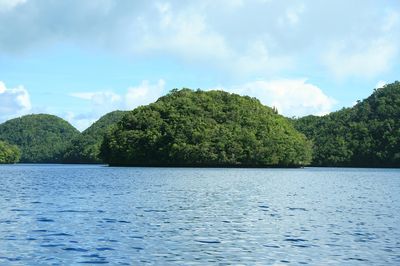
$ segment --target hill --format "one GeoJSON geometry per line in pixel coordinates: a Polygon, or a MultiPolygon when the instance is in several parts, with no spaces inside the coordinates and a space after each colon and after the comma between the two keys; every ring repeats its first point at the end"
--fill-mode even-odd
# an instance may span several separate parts
{"type": "Polygon", "coordinates": [[[99,158],[100,146],[103,139],[104,134],[110,129],[110,127],[118,122],[126,112],[124,111],[113,111],[103,116],[97,121],[79,135],[72,140],[65,153],[63,161],[67,163],[102,163],[101,159],[99,158]]]}
{"type": "Polygon", "coordinates": [[[341,110],[322,117],[308,116],[294,121],[294,125],[298,130],[306,135],[314,144],[314,150],[313,165],[320,166],[349,166],[372,167],[400,167],[400,82],[396,82],[375,90],[371,96],[364,100],[358,102],[353,108],[345,108],[341,110]]]}
{"type": "Polygon", "coordinates": [[[70,140],[79,134],[79,131],[77,130],[66,121],[56,116],[44,114],[36,114],[32,115],[28,115],[9,120],[0,125],[0,140],[16,145],[21,149],[21,162],[28,163],[52,163],[61,162],[66,148],[69,144],[70,140]]]}
{"type": "Polygon", "coordinates": [[[234,166],[253,167],[276,166],[300,166],[308,164],[311,159],[311,147],[304,135],[296,131],[287,119],[279,115],[272,109],[263,105],[255,98],[245,97],[221,91],[207,91],[183,89],[172,91],[151,104],[139,107],[127,113],[105,137],[101,149],[101,155],[104,161],[112,165],[163,166],[234,166]]]}

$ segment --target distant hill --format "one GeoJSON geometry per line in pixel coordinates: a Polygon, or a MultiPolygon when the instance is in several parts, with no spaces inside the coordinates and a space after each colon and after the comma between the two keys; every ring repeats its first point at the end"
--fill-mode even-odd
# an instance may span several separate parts
{"type": "Polygon", "coordinates": [[[400,167],[400,82],[395,82],[375,90],[371,96],[364,100],[358,102],[353,108],[345,108],[341,110],[322,117],[309,116],[298,119],[294,121],[295,127],[313,141],[314,145],[314,150],[313,165],[320,166],[351,166],[374,167],[400,167]]]}
{"type": "Polygon", "coordinates": [[[104,134],[109,130],[111,126],[117,123],[121,119],[123,115],[127,113],[126,111],[113,111],[103,116],[97,121],[79,135],[74,138],[71,142],[66,151],[64,157],[63,162],[70,163],[100,163],[102,162],[99,156],[100,146],[103,139],[104,134]]]}
{"type": "Polygon", "coordinates": [[[69,144],[70,140],[79,135],[79,131],[76,129],[66,121],[54,115],[42,114],[36,114],[32,115],[28,115],[6,121],[0,125],[0,140],[16,145],[21,149],[21,162],[28,163],[52,163],[61,162],[66,148],[69,144]]]}
{"type": "Polygon", "coordinates": [[[219,91],[207,91],[183,89],[172,91],[155,102],[146,106],[141,106],[126,114],[122,119],[105,137],[101,149],[101,155],[105,162],[111,165],[164,166],[234,166],[253,167],[276,166],[298,166],[307,165],[311,159],[311,147],[304,135],[296,131],[290,122],[270,108],[262,105],[257,99],[219,91]]]}

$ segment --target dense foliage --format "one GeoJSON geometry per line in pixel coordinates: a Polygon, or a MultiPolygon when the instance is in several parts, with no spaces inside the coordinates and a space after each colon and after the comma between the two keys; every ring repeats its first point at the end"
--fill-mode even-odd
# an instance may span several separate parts
{"type": "Polygon", "coordinates": [[[15,163],[19,161],[20,159],[21,153],[18,147],[14,145],[11,145],[3,141],[0,141],[0,164],[4,164],[15,163]]]}
{"type": "Polygon", "coordinates": [[[99,158],[100,146],[102,142],[104,134],[108,131],[110,127],[118,122],[126,112],[122,111],[114,111],[107,114],[102,117],[87,129],[80,134],[72,140],[64,156],[64,162],[69,163],[102,163],[101,159],[99,158]]]}
{"type": "Polygon", "coordinates": [[[11,144],[17,145],[21,151],[21,162],[28,162],[37,163],[41,162],[46,163],[50,163],[61,162],[64,153],[71,139],[78,135],[80,133],[66,121],[56,116],[44,114],[39,114],[35,115],[27,115],[22,117],[9,120],[0,125],[0,140],[3,140],[11,144]]]}
{"type": "Polygon", "coordinates": [[[101,149],[101,154],[105,161],[112,165],[131,165],[152,166],[156,165],[181,166],[300,166],[310,163],[311,158],[311,147],[305,136],[296,131],[290,123],[272,109],[263,105],[255,98],[245,97],[221,91],[194,91],[187,89],[173,91],[150,105],[139,107],[125,115],[119,123],[105,136],[101,149]]]}
{"type": "Polygon", "coordinates": [[[313,164],[320,166],[359,166],[382,167],[400,167],[400,82],[396,82],[379,89],[376,89],[372,95],[366,99],[357,103],[354,107],[341,110],[322,117],[308,116],[295,121],[295,125],[297,129],[305,134],[314,144],[314,153],[313,164]]]}

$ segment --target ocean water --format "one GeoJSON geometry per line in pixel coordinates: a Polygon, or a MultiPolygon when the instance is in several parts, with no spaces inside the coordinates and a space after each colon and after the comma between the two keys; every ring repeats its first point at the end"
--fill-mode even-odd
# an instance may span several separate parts
{"type": "Polygon", "coordinates": [[[135,265],[362,265],[400,265],[400,169],[357,169],[323,168],[288,169],[205,169],[183,168],[117,168],[95,165],[2,165],[0,169],[0,265],[80,265],[84,264],[135,265]]]}

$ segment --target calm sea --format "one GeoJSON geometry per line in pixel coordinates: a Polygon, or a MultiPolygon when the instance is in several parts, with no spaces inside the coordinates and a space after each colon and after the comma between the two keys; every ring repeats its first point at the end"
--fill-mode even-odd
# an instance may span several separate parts
{"type": "Polygon", "coordinates": [[[2,165],[0,169],[0,265],[79,265],[83,264],[138,265],[295,265],[303,264],[316,265],[400,265],[400,170],[390,169],[362,169],[318,168],[292,169],[205,169],[183,168],[116,168],[88,165],[2,165]]]}

